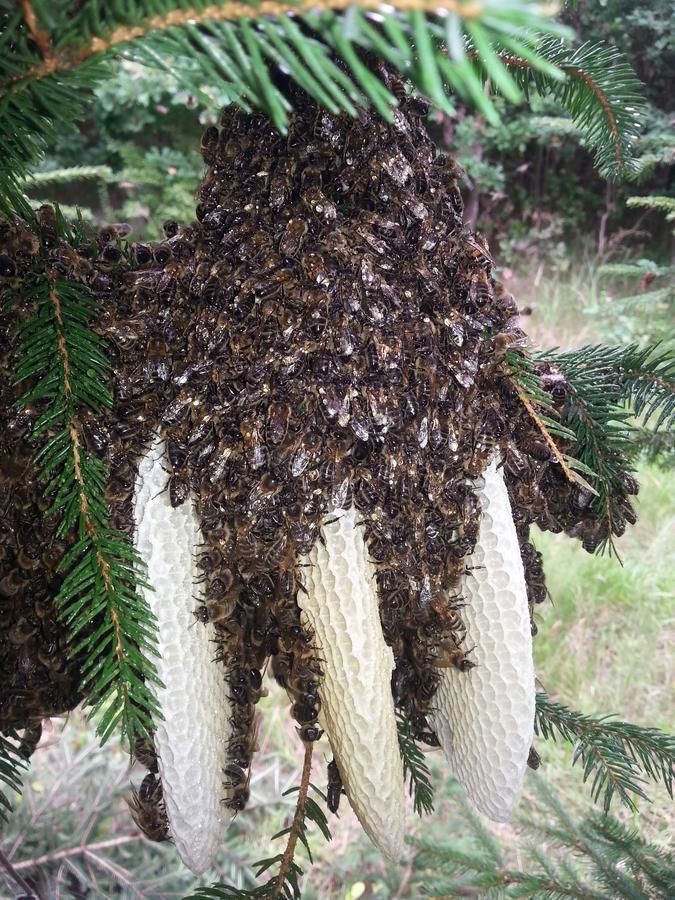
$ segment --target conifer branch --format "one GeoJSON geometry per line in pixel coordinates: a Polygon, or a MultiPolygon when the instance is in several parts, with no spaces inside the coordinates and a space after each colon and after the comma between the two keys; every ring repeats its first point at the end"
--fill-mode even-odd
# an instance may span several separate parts
{"type": "Polygon", "coordinates": [[[263,0],[258,5],[238,0],[187,5],[171,0],[156,0],[152,3],[84,4],[74,15],[57,8],[49,19],[56,50],[41,55],[21,13],[7,23],[8,53],[0,59],[0,192],[5,194],[0,209],[30,219],[31,213],[20,184],[54,135],[56,125],[83,114],[92,87],[105,76],[115,56],[123,55],[149,65],[172,69],[185,89],[203,97],[204,82],[214,83],[242,108],[263,110],[282,133],[287,129],[290,102],[274,75],[279,69],[328,109],[355,114],[357,105],[373,104],[389,120],[397,101],[368,59],[383,58],[441,110],[453,111],[452,94],[476,106],[495,124],[500,117],[484,87],[485,77],[511,102],[518,102],[532,89],[553,94],[564,104],[589,142],[597,148],[600,167],[615,175],[627,170],[641,102],[631,70],[615,50],[599,45],[570,51],[563,42],[571,37],[571,31],[550,18],[550,11],[533,2],[491,0],[481,5],[449,0],[431,4],[426,0],[397,0],[385,10],[373,0],[354,5],[345,0],[317,4],[315,0],[263,0]]]}
{"type": "Polygon", "coordinates": [[[52,44],[49,32],[41,27],[38,18],[31,0],[20,0],[20,5],[23,17],[29,32],[33,40],[38,48],[45,63],[49,63],[54,57],[52,44]]]}
{"type": "Polygon", "coordinates": [[[608,716],[596,718],[576,712],[561,704],[550,700],[546,694],[541,693],[537,695],[535,732],[545,738],[555,740],[557,736],[574,745],[573,765],[580,761],[583,768],[584,782],[592,777],[591,794],[596,803],[602,797],[604,811],[608,811],[615,792],[625,805],[632,809],[636,808],[634,796],[648,799],[644,789],[645,777],[662,782],[671,797],[673,796],[673,768],[675,764],[675,737],[653,728],[637,726],[608,716]]]}
{"type": "MultiPolygon", "coordinates": [[[[60,53],[46,55],[42,62],[9,80],[10,89],[25,82],[42,79],[55,73],[73,70],[92,56],[108,53],[121,44],[141,39],[151,33],[189,25],[195,27],[214,22],[267,17],[278,17],[289,14],[300,15],[304,13],[342,10],[351,6],[354,0],[329,0],[323,4],[320,0],[300,0],[296,2],[283,2],[279,0],[263,0],[255,5],[234,0],[228,2],[178,8],[167,8],[166,12],[141,18],[134,24],[119,25],[105,36],[97,35],[75,53],[69,48],[60,53]]],[[[433,13],[440,9],[468,19],[479,17],[485,13],[479,5],[468,4],[454,0],[392,0],[391,7],[402,12],[421,10],[433,13]]],[[[379,10],[382,4],[375,0],[362,0],[359,4],[360,8],[379,10]]],[[[22,6],[31,7],[30,0],[22,0],[22,6]]],[[[31,22],[37,22],[33,11],[31,22]]]]}
{"type": "Polygon", "coordinates": [[[574,440],[574,433],[560,424],[556,419],[558,415],[542,387],[532,361],[525,355],[508,350],[506,357],[506,366],[509,380],[525,409],[539,431],[566,478],[573,483],[580,483],[580,478],[572,469],[570,460],[559,448],[553,439],[552,433],[566,440],[574,440]]]}
{"type": "Polygon", "coordinates": [[[610,177],[636,176],[640,168],[634,150],[641,127],[644,105],[640,83],[629,65],[614,49],[606,45],[587,43],[572,49],[556,38],[545,37],[537,46],[537,52],[542,58],[567,76],[564,80],[549,79],[521,55],[505,56],[502,61],[507,68],[513,67],[516,82],[527,95],[531,89],[553,97],[561,103],[583,134],[585,139],[596,151],[596,165],[601,174],[610,177]]]}
{"type": "MultiPolygon", "coordinates": [[[[0,784],[14,793],[20,793],[23,775],[29,763],[21,751],[20,740],[15,731],[8,731],[0,735],[0,784]]],[[[4,791],[0,791],[0,824],[6,822],[12,809],[11,801],[4,791]]]]}
{"type": "Polygon", "coordinates": [[[274,885],[271,896],[272,900],[276,900],[284,894],[287,880],[291,871],[297,842],[304,825],[305,809],[309,788],[313,747],[313,742],[305,742],[303,766],[300,784],[296,806],[286,848],[283,855],[277,876],[273,879],[274,885]]]}
{"type": "Polygon", "coordinates": [[[92,714],[103,711],[96,728],[104,742],[119,723],[128,738],[147,733],[159,711],[148,682],[158,683],[155,666],[148,657],[157,652],[156,631],[149,607],[135,587],[144,584],[141,560],[125,537],[108,526],[108,509],[102,492],[107,478],[103,462],[82,447],[79,416],[84,407],[97,413],[112,402],[107,388],[108,364],[100,339],[87,327],[97,308],[85,287],[58,279],[50,272],[25,283],[27,301],[36,305],[37,314],[23,322],[19,329],[17,381],[30,384],[17,402],[24,406],[40,405],[42,410],[33,427],[33,439],[43,442],[35,457],[46,495],[53,499],[46,514],[61,516],[56,534],[60,539],[75,529],[78,537],[61,562],[64,581],[54,602],[67,629],[71,657],[81,658],[82,689],[92,714]]]}
{"type": "Polygon", "coordinates": [[[426,763],[424,753],[417,745],[411,734],[410,723],[401,713],[397,711],[397,727],[399,748],[403,764],[404,779],[410,776],[409,787],[410,793],[414,798],[414,808],[417,815],[431,814],[434,808],[433,801],[434,794],[430,771],[426,763]]]}
{"type": "Polygon", "coordinates": [[[215,884],[210,887],[201,887],[186,900],[246,900],[253,897],[262,900],[279,900],[279,898],[291,898],[299,900],[301,896],[299,880],[303,873],[301,867],[294,861],[298,840],[302,843],[312,864],[312,856],[307,834],[307,821],[314,822],[326,840],[331,840],[331,835],[326,817],[319,805],[309,795],[310,787],[325,800],[324,795],[310,782],[313,747],[312,742],[304,742],[304,755],[300,786],[284,792],[284,796],[297,791],[298,795],[291,825],[272,836],[271,840],[288,835],[287,843],[284,852],[253,863],[257,878],[274,866],[279,865],[278,872],[264,884],[250,890],[236,888],[230,885],[215,884]]]}
{"type": "Polygon", "coordinates": [[[675,885],[675,853],[646,841],[634,830],[622,824],[610,814],[592,813],[577,821],[566,810],[540,777],[531,779],[539,798],[519,821],[535,839],[518,848],[519,869],[507,868],[499,848],[475,815],[462,803],[462,823],[468,822],[470,829],[460,845],[427,838],[411,841],[417,849],[414,865],[423,893],[441,900],[462,896],[518,898],[522,897],[585,900],[605,900],[609,897],[633,900],[672,896],[675,885]],[[538,848],[544,840],[548,845],[545,853],[538,848]]]}
{"type": "Polygon", "coordinates": [[[587,346],[566,353],[546,352],[538,354],[537,358],[556,367],[564,375],[569,396],[562,414],[563,423],[575,434],[570,452],[584,467],[597,494],[592,502],[600,515],[608,521],[611,532],[623,516],[622,508],[627,492],[626,474],[633,467],[639,448],[638,438],[652,418],[657,416],[655,430],[670,427],[675,419],[675,351],[668,349],[663,350],[656,344],[641,348],[635,344],[626,347],[587,346]],[[633,422],[633,414],[643,417],[640,425],[633,422]]]}

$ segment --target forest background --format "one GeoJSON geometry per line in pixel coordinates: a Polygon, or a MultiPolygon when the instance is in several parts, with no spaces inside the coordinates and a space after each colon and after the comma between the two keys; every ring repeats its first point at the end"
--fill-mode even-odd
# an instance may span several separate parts
{"type": "MultiPolygon", "coordinates": [[[[667,339],[673,320],[673,229],[658,208],[628,202],[635,197],[673,197],[675,172],[675,3],[659,0],[643,4],[622,0],[581,0],[565,15],[581,41],[609,41],[622,49],[644,83],[649,109],[639,146],[640,170],[635,181],[614,184],[598,174],[579,134],[554,102],[536,98],[519,108],[504,106],[497,127],[460,105],[455,118],[437,117],[431,126],[438,145],[455,155],[465,170],[464,194],[467,220],[487,236],[501,278],[518,299],[529,335],[541,347],[667,339]]],[[[298,782],[292,728],[285,720],[282,696],[271,693],[252,790],[251,814],[236,820],[212,878],[195,879],[177,862],[172,848],[146,843],[135,830],[123,799],[129,788],[128,756],[113,742],[96,754],[93,734],[76,713],[61,741],[55,740],[64,723],[56,721],[35,757],[22,800],[2,841],[18,871],[32,871],[39,857],[63,896],[122,896],[155,898],[177,896],[217,878],[244,886],[253,883],[247,863],[267,854],[269,837],[285,824],[294,800],[279,804],[279,794],[298,782]]],[[[615,712],[629,721],[671,730],[675,711],[666,686],[675,682],[672,648],[675,635],[674,564],[668,553],[674,529],[675,489],[671,452],[640,466],[639,524],[617,543],[622,561],[586,555],[580,546],[551,535],[537,535],[537,546],[545,552],[547,580],[553,603],[543,607],[535,650],[538,675],[550,696],[591,714],[615,712]]],[[[118,77],[96,90],[89,118],[77,129],[59,136],[27,191],[37,204],[45,197],[58,200],[67,214],[77,205],[92,223],[130,221],[134,238],[157,239],[165,220],[189,221],[194,211],[194,194],[203,170],[198,138],[225,99],[214,94],[208,110],[166,75],[125,62],[118,77]]],[[[423,856],[401,868],[387,868],[346,809],[331,825],[333,842],[316,848],[316,863],[303,890],[304,898],[417,897],[426,878],[423,856]]],[[[539,742],[543,776],[572,816],[588,811],[590,798],[579,767],[570,769],[569,746],[539,742]]],[[[447,777],[433,818],[415,822],[415,836],[441,838],[472,846],[456,784],[447,777]]],[[[664,790],[652,789],[653,803],[617,814],[648,838],[663,844],[675,829],[675,813],[664,790]]],[[[517,823],[492,828],[508,860],[519,865],[526,838],[517,823]]],[[[531,773],[522,807],[532,816],[541,803],[540,773],[531,773]]],[[[440,773],[443,761],[431,753],[429,765],[440,773]]]]}

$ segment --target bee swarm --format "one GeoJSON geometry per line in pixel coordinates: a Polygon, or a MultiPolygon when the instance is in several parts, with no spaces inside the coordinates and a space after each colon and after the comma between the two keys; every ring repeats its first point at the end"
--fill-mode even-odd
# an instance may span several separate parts
{"type": "MultiPolygon", "coordinates": [[[[392,728],[394,706],[405,714],[417,739],[435,747],[445,742],[451,716],[436,696],[439,685],[471,678],[471,643],[477,663],[488,664],[464,612],[467,561],[476,548],[482,520],[478,480],[498,454],[501,458],[523,562],[530,610],[547,596],[540,561],[528,538],[529,524],[578,536],[590,551],[608,533],[608,523],[591,510],[588,493],[568,482],[516,392],[504,362],[506,349],[521,340],[514,298],[492,277],[492,261],[484,241],[464,227],[457,166],[436,150],[425,128],[426,104],[406,93],[400,80],[380,69],[400,103],[391,125],[364,109],[355,120],[323,111],[296,89],[289,135],[281,137],[265,117],[227,109],[201,140],[206,167],[193,224],[167,223],[161,244],[126,243],[126,234],[111,227],[77,250],[52,239],[47,209],[41,210],[41,246],[20,222],[0,226],[0,274],[17,284],[41,251],[54,274],[86,283],[103,308],[96,328],[107,342],[114,375],[112,412],[95,420],[83,414],[81,426],[88,448],[111,466],[106,492],[113,526],[134,533],[134,493],[139,463],[156,435],[166,445],[168,511],[193,502],[202,537],[197,564],[202,593],[194,629],[213,629],[215,657],[229,722],[222,727],[224,804],[231,814],[245,807],[255,742],[254,718],[267,662],[287,692],[302,741],[316,741],[327,727],[337,762],[329,787],[336,805],[341,779],[369,834],[401,823],[371,816],[348,754],[368,755],[379,742],[390,742],[391,807],[400,802],[400,762],[392,728]],[[362,587],[341,598],[327,588],[334,533],[349,521],[363,537],[374,576],[384,648],[350,634],[362,587]],[[339,687],[351,703],[357,700],[349,674],[337,671],[344,648],[350,666],[369,668],[379,653],[378,729],[348,734],[329,706],[339,687]],[[300,560],[309,555],[319,565],[302,596],[300,560]],[[347,619],[332,631],[325,625],[345,604],[347,619]]],[[[3,577],[0,587],[3,667],[13,667],[24,644],[21,674],[0,696],[3,717],[26,694],[37,711],[42,689],[29,673],[48,641],[34,596],[49,598],[59,585],[54,575],[62,547],[45,534],[55,556],[25,570],[25,547],[15,531],[2,533],[3,577]],[[27,604],[29,625],[17,630],[19,604],[27,604]],[[48,579],[34,595],[22,587],[31,578],[48,579]]],[[[14,422],[2,451],[2,471],[27,497],[27,534],[39,533],[44,502],[23,477],[23,437],[39,411],[13,412],[9,376],[13,346],[4,338],[3,415],[14,422]]],[[[545,386],[560,409],[566,401],[565,383],[556,372],[542,371],[545,386]]],[[[482,714],[479,690],[454,724],[482,714]]],[[[160,782],[151,771],[144,797],[159,798],[160,782]]],[[[499,668],[506,657],[497,641],[489,664],[499,668]]],[[[30,316],[30,304],[18,300],[13,316],[30,316]]],[[[172,602],[170,592],[158,591],[157,610],[172,602]]],[[[57,707],[78,702],[70,689],[57,707]]],[[[159,748],[161,774],[166,775],[165,749],[159,748]]],[[[635,519],[626,495],[625,521],[635,519]]],[[[453,716],[466,695],[456,692],[453,716]]],[[[627,477],[626,494],[636,491],[627,477]]]]}

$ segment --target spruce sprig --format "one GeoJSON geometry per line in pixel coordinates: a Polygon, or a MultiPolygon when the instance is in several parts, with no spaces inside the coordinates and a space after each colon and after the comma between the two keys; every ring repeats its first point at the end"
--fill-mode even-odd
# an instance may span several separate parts
{"type": "Polygon", "coordinates": [[[414,799],[414,809],[419,816],[432,813],[434,808],[433,801],[434,792],[431,780],[431,773],[426,763],[424,754],[412,737],[410,723],[401,712],[397,712],[397,728],[399,749],[403,764],[404,779],[409,776],[409,790],[414,799]]]}
{"type": "Polygon", "coordinates": [[[593,502],[600,515],[612,522],[620,515],[616,501],[626,494],[625,473],[633,467],[639,446],[635,439],[652,420],[656,421],[654,430],[671,427],[675,418],[675,350],[654,344],[644,348],[632,343],[629,347],[587,346],[566,353],[544,352],[537,355],[537,359],[554,365],[565,377],[569,395],[562,417],[563,423],[575,434],[571,452],[584,467],[596,492],[593,502]],[[643,418],[641,423],[634,422],[634,414],[643,418]]]}
{"type": "Polygon", "coordinates": [[[258,861],[252,864],[257,878],[273,867],[278,865],[278,872],[264,884],[250,890],[237,888],[231,885],[219,884],[200,888],[186,900],[246,900],[252,898],[275,900],[282,898],[289,900],[301,900],[300,880],[304,872],[294,858],[298,841],[305,847],[311,865],[313,861],[308,836],[307,822],[313,822],[327,841],[331,840],[331,835],[326,817],[322,809],[309,795],[310,787],[325,801],[325,795],[310,782],[313,744],[307,741],[304,745],[304,759],[300,785],[284,792],[283,797],[293,793],[298,794],[294,815],[290,825],[273,835],[271,840],[287,836],[286,848],[283,852],[258,861]]]}
{"type": "Polygon", "coordinates": [[[535,732],[544,738],[555,740],[559,737],[574,745],[573,764],[582,763],[584,781],[591,779],[591,796],[596,803],[602,800],[603,810],[607,812],[616,793],[623,804],[632,809],[637,809],[635,798],[649,799],[645,791],[646,778],[663,783],[670,796],[673,797],[673,769],[675,765],[675,737],[651,727],[638,726],[609,716],[595,717],[582,714],[552,700],[544,693],[538,693],[536,701],[535,732]]]}
{"type": "Polygon", "coordinates": [[[203,86],[211,83],[245,110],[260,109],[282,133],[286,130],[291,108],[288,92],[279,87],[279,69],[324,107],[354,115],[358,105],[373,105],[390,121],[398,101],[363,54],[383,58],[439,109],[453,111],[453,95],[476,107],[493,122],[499,121],[496,107],[484,89],[485,78],[510,102],[519,102],[532,91],[556,95],[595,150],[602,173],[620,177],[635,168],[633,148],[643,103],[634,73],[615,48],[598,44],[569,49],[570,30],[551,17],[551,10],[528,0],[489,0],[477,6],[454,0],[438,0],[443,16],[427,11],[422,2],[411,10],[408,0],[395,1],[387,11],[367,0],[354,6],[342,0],[290,2],[269,0],[246,9],[240,2],[195,0],[193,4],[171,0],[130,0],[124,3],[82,2],[78,7],[49,0],[22,0],[22,4],[0,0],[3,30],[0,36],[0,213],[32,220],[32,209],[22,189],[26,177],[60,130],[85,115],[93,88],[107,77],[122,56],[178,73],[182,88],[208,102],[203,86]]]}
{"type": "MultiPolygon", "coordinates": [[[[13,793],[20,793],[24,773],[28,766],[28,761],[23,755],[20,748],[20,740],[16,732],[12,730],[0,735],[0,784],[13,793]]],[[[12,803],[4,791],[0,789],[0,824],[7,822],[12,809],[12,803]]]]}
{"type": "Polygon", "coordinates": [[[41,445],[35,457],[46,496],[52,499],[46,514],[60,517],[56,535],[61,538],[75,530],[76,540],[61,562],[64,581],[55,601],[60,617],[68,629],[69,654],[81,659],[81,686],[92,715],[102,711],[96,728],[103,743],[119,724],[129,739],[146,734],[161,713],[148,684],[159,683],[151,656],[158,652],[154,620],[146,601],[135,591],[137,586],[147,587],[140,558],[125,536],[109,527],[107,505],[103,494],[108,474],[102,461],[83,447],[79,417],[84,409],[98,413],[113,402],[107,387],[109,368],[101,340],[89,327],[98,310],[86,287],[60,279],[47,270],[26,281],[24,297],[37,311],[19,326],[16,381],[28,385],[18,401],[21,406],[41,409],[32,429],[32,438],[41,445]]]}

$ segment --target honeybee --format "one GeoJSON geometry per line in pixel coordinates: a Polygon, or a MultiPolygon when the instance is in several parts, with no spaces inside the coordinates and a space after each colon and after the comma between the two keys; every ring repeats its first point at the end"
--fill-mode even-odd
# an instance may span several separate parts
{"type": "Polygon", "coordinates": [[[529,751],[528,755],[527,764],[531,769],[536,770],[540,767],[541,763],[541,757],[535,749],[533,745],[529,751]]]}
{"type": "Polygon", "coordinates": [[[133,820],[145,836],[151,841],[160,842],[167,840],[169,836],[167,815],[164,806],[161,782],[156,777],[153,773],[149,773],[144,779],[138,792],[133,792],[131,798],[127,800],[133,820]]]}
{"type": "Polygon", "coordinates": [[[240,430],[243,441],[244,451],[246,459],[250,467],[255,470],[259,468],[265,464],[267,457],[266,450],[260,436],[260,431],[257,423],[253,420],[243,420],[240,424],[240,430]]]}
{"type": "Polygon", "coordinates": [[[303,244],[309,229],[308,221],[295,217],[289,219],[279,242],[279,252],[282,256],[289,257],[295,257],[301,248],[303,244]]]}
{"type": "Polygon", "coordinates": [[[327,769],[328,781],[326,794],[327,798],[327,806],[332,813],[337,814],[341,795],[345,793],[343,787],[342,780],[336,763],[333,758],[328,764],[327,769]]]}
{"type": "Polygon", "coordinates": [[[200,150],[206,166],[213,166],[216,161],[216,156],[219,138],[219,131],[217,127],[213,126],[209,126],[202,135],[200,143],[200,150]]]}
{"type": "Polygon", "coordinates": [[[154,748],[148,740],[143,738],[137,737],[135,741],[133,755],[140,764],[149,769],[150,773],[156,774],[158,771],[158,759],[154,748]]]}
{"type": "Polygon", "coordinates": [[[42,735],[42,723],[40,721],[27,725],[22,736],[18,749],[19,754],[26,760],[31,757],[37,747],[42,735]]]}
{"type": "Polygon", "coordinates": [[[41,243],[45,249],[50,249],[55,246],[58,241],[58,229],[55,209],[51,205],[45,204],[40,207],[37,212],[37,217],[41,243]]]}
{"type": "Polygon", "coordinates": [[[477,665],[467,657],[471,650],[464,652],[456,645],[454,641],[449,640],[440,643],[436,649],[436,655],[434,659],[434,665],[444,669],[453,666],[460,671],[466,672],[477,665]]]}
{"type": "Polygon", "coordinates": [[[227,780],[222,783],[230,789],[226,798],[223,802],[226,807],[236,813],[244,809],[250,797],[250,788],[251,768],[246,772],[240,767],[234,764],[226,766],[224,773],[227,780]]]}
{"type": "Polygon", "coordinates": [[[295,729],[297,731],[303,743],[312,743],[318,741],[322,736],[324,732],[321,728],[315,725],[304,725],[295,729]]]}

